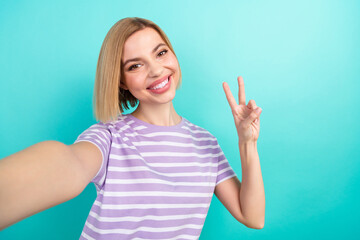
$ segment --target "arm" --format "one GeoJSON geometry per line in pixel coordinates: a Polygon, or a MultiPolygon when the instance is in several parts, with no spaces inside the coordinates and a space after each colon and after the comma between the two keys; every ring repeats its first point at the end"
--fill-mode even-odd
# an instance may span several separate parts
{"type": "Polygon", "coordinates": [[[217,185],[215,189],[215,194],[217,197],[232,215],[237,220],[250,228],[261,229],[264,227],[265,215],[265,196],[263,182],[258,154],[256,148],[256,142],[255,144],[239,145],[242,169],[242,182],[236,177],[231,178],[217,185]]]}
{"type": "Polygon", "coordinates": [[[25,218],[59,204],[67,201],[79,195],[91,180],[99,168],[101,163],[101,153],[93,144],[84,142],[77,143],[69,146],[57,141],[46,141],[41,142],[0,160],[0,230],[5,228],[25,218]]]}
{"type": "Polygon", "coordinates": [[[227,83],[223,83],[223,87],[232,112],[239,139],[239,147],[242,169],[242,183],[236,178],[229,179],[219,184],[215,189],[215,193],[220,200],[224,205],[236,219],[248,227],[260,229],[264,227],[265,213],[265,195],[260,165],[259,157],[257,151],[257,140],[259,136],[260,128],[260,116],[262,109],[256,105],[255,101],[251,99],[246,106],[244,83],[242,77],[238,77],[239,93],[238,92],[239,104],[235,100],[227,83]]]}
{"type": "Polygon", "coordinates": [[[261,170],[259,158],[257,150],[257,142],[251,143],[243,144],[239,143],[240,154],[241,158],[242,172],[242,186],[240,192],[240,202],[242,213],[244,216],[252,226],[256,226],[258,229],[263,228],[265,219],[265,194],[261,170]]]}

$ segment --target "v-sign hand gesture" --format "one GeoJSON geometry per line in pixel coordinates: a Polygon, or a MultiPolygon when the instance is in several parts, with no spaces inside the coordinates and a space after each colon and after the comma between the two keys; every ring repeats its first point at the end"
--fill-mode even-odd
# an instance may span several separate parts
{"type": "Polygon", "coordinates": [[[223,83],[223,87],[233,115],[238,135],[239,139],[239,143],[241,144],[249,142],[256,142],[258,138],[260,130],[260,116],[262,109],[256,105],[255,100],[250,100],[246,106],[245,90],[243,78],[240,75],[238,78],[239,91],[238,95],[239,99],[239,104],[237,104],[233,96],[227,83],[225,82],[223,83]]]}

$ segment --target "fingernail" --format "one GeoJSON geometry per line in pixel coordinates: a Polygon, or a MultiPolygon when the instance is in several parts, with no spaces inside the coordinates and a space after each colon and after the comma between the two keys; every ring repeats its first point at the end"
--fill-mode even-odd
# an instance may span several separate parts
{"type": "Polygon", "coordinates": [[[262,110],[259,106],[256,110],[256,112],[260,113],[262,110]]]}

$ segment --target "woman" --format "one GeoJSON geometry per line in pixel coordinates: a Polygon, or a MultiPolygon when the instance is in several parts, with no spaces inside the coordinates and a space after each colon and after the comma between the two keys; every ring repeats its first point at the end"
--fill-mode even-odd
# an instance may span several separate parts
{"type": "Polygon", "coordinates": [[[265,197],[256,143],[259,133],[261,108],[257,107],[253,99],[246,106],[243,80],[239,76],[239,106],[235,101],[226,82],[223,86],[233,114],[239,138],[239,146],[242,165],[242,184],[238,179],[224,155],[214,136],[177,114],[172,103],[176,91],[181,83],[181,73],[179,64],[171,44],[163,31],[151,21],[139,18],[126,18],[117,22],[109,31],[102,46],[97,67],[95,87],[95,115],[100,122],[93,125],[82,133],[73,144],[68,146],[56,141],[41,142],[0,161],[0,194],[5,197],[0,198],[0,227],[4,228],[24,218],[73,198],[80,194],[89,182],[94,182],[98,194],[87,219],[80,239],[197,239],[200,235],[212,197],[214,193],[235,218],[248,227],[260,229],[264,226],[265,197]],[[136,110],[130,114],[121,114],[124,109],[137,106],[136,110]],[[28,190],[29,183],[34,187],[28,190]]]}

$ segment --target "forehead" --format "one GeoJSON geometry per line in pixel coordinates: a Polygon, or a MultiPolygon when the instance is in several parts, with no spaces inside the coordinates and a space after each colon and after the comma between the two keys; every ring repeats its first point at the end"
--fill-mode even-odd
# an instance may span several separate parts
{"type": "Polygon", "coordinates": [[[138,31],[133,34],[125,41],[123,50],[123,54],[122,58],[123,60],[129,58],[137,57],[143,54],[148,54],[152,52],[153,48],[159,44],[160,43],[165,43],[157,31],[152,28],[145,28],[143,29],[138,31]]]}

